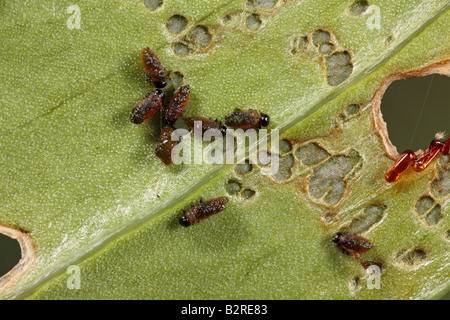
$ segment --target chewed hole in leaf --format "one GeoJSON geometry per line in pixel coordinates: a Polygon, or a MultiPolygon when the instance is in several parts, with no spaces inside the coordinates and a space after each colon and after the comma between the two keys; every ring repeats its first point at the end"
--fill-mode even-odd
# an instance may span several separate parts
{"type": "Polygon", "coordinates": [[[361,276],[354,276],[349,282],[349,289],[352,296],[354,296],[363,288],[361,276]]]}
{"type": "Polygon", "coordinates": [[[256,193],[254,190],[250,189],[244,189],[241,194],[242,199],[246,201],[250,201],[251,200],[255,197],[256,193]]]}
{"type": "Polygon", "coordinates": [[[360,110],[360,106],[356,104],[352,104],[348,106],[347,106],[345,110],[345,113],[347,116],[348,117],[358,114],[359,110],[360,110]]]}
{"type": "Polygon", "coordinates": [[[230,180],[226,183],[225,188],[227,193],[231,195],[235,195],[239,193],[240,192],[242,188],[242,184],[239,182],[235,180],[230,180]]]}
{"type": "Polygon", "coordinates": [[[421,265],[425,263],[428,259],[428,255],[426,251],[424,249],[420,248],[415,248],[417,249],[402,249],[400,250],[396,253],[394,258],[397,264],[401,267],[405,268],[416,267],[421,265]]]}
{"type": "Polygon", "coordinates": [[[186,27],[188,23],[188,19],[183,16],[178,14],[172,16],[167,20],[166,25],[167,29],[171,32],[177,34],[183,31],[186,27]]]}
{"type": "Polygon", "coordinates": [[[342,113],[338,114],[337,118],[341,123],[345,123],[352,119],[356,117],[360,114],[361,106],[357,104],[351,104],[347,106],[342,113]]]}
{"type": "Polygon", "coordinates": [[[325,57],[325,64],[327,80],[328,84],[332,86],[336,86],[343,82],[350,76],[353,71],[353,67],[351,55],[347,50],[342,52],[336,52],[330,55],[325,57]]]}
{"type": "Polygon", "coordinates": [[[360,156],[350,151],[348,155],[337,155],[332,157],[314,169],[314,171],[308,182],[308,192],[312,200],[319,203],[323,202],[327,205],[335,205],[340,201],[344,194],[346,189],[346,183],[345,178],[355,167],[361,160],[360,156]]]}
{"type": "Polygon", "coordinates": [[[298,51],[302,51],[308,48],[308,44],[309,46],[308,37],[304,35],[298,35],[292,40],[291,45],[291,52],[292,54],[296,54],[298,51]]]}
{"type": "Polygon", "coordinates": [[[422,196],[417,202],[415,206],[415,211],[420,215],[422,215],[428,212],[433,206],[435,202],[430,196],[422,196]]]}
{"type": "Polygon", "coordinates": [[[364,232],[368,230],[375,225],[381,221],[386,210],[386,206],[381,204],[374,204],[369,206],[365,209],[363,214],[353,219],[349,225],[348,229],[350,233],[359,234],[364,232]]]}
{"type": "Polygon", "coordinates": [[[322,55],[327,55],[331,53],[335,50],[335,46],[331,43],[323,43],[325,44],[321,44],[319,48],[319,53],[324,54],[322,55]]]}
{"type": "Polygon", "coordinates": [[[292,151],[292,144],[289,140],[285,139],[284,139],[280,141],[279,142],[279,152],[282,156],[283,155],[292,151]]]}
{"type": "Polygon", "coordinates": [[[348,10],[351,15],[353,15],[358,16],[362,14],[368,9],[369,5],[368,1],[364,0],[356,0],[358,1],[354,1],[350,6],[348,10]]]}
{"type": "Polygon", "coordinates": [[[247,2],[247,6],[249,9],[256,10],[266,10],[274,8],[280,0],[248,0],[247,2]]]}
{"type": "Polygon", "coordinates": [[[289,155],[281,156],[279,158],[279,167],[277,173],[273,175],[276,181],[281,182],[285,181],[291,178],[292,174],[292,169],[294,165],[294,158],[292,154],[287,154],[289,155]]]}
{"type": "Polygon", "coordinates": [[[384,44],[387,48],[388,47],[393,43],[394,39],[393,35],[387,35],[388,36],[385,36],[384,40],[384,44]]]}
{"type": "Polygon", "coordinates": [[[20,261],[21,257],[21,251],[20,246],[18,241],[0,233],[0,246],[1,250],[0,269],[0,278],[7,273],[20,261]]]}
{"type": "Polygon", "coordinates": [[[205,26],[199,25],[194,28],[191,32],[191,36],[195,41],[200,48],[206,48],[211,45],[212,40],[212,36],[207,27],[205,26]]]}
{"type": "Polygon", "coordinates": [[[296,149],[294,154],[297,159],[301,160],[302,163],[307,166],[311,166],[319,163],[325,159],[329,156],[330,156],[328,152],[317,144],[318,143],[310,143],[308,144],[300,147],[296,149]]]}
{"type": "Polygon", "coordinates": [[[152,11],[155,11],[162,7],[163,3],[163,0],[143,0],[146,7],[152,11]]]}
{"type": "Polygon", "coordinates": [[[253,164],[250,163],[247,159],[244,163],[236,165],[234,170],[237,175],[245,175],[250,173],[253,169],[253,164]]]}
{"type": "Polygon", "coordinates": [[[438,223],[442,220],[443,216],[441,206],[438,204],[426,215],[425,219],[425,223],[430,226],[436,225],[438,223]]]}
{"type": "Polygon", "coordinates": [[[188,45],[184,43],[180,42],[175,42],[172,47],[175,54],[181,57],[184,57],[190,55],[194,50],[188,45]]]}
{"type": "Polygon", "coordinates": [[[251,14],[249,15],[248,15],[245,21],[245,24],[248,29],[255,31],[259,29],[261,27],[262,21],[259,15],[255,14],[251,14]]]}
{"type": "Polygon", "coordinates": [[[222,19],[222,23],[225,25],[229,24],[232,20],[232,15],[228,14],[226,14],[222,19]]]}
{"type": "Polygon", "coordinates": [[[0,224],[0,246],[2,254],[0,261],[0,292],[11,286],[15,282],[32,267],[36,259],[36,248],[32,239],[30,233],[26,232],[0,224]],[[2,277],[5,273],[7,273],[7,276],[2,277]]]}
{"type": "Polygon", "coordinates": [[[406,76],[406,79],[397,80],[392,82],[387,88],[382,96],[380,108],[383,120],[386,124],[389,141],[397,148],[398,154],[408,149],[415,151],[427,149],[436,132],[441,132],[449,130],[449,107],[442,101],[448,101],[449,97],[450,77],[444,75],[434,74],[419,77],[413,77],[406,75],[401,75],[402,78],[406,76]]]}
{"type": "Polygon", "coordinates": [[[319,29],[320,30],[316,30],[312,35],[312,41],[314,45],[318,47],[322,45],[322,44],[326,44],[329,43],[330,39],[330,33],[327,31],[319,29]]]}
{"type": "Polygon", "coordinates": [[[450,195],[450,166],[445,166],[447,167],[442,168],[437,171],[437,176],[433,181],[430,189],[432,194],[438,198],[444,198],[450,195]]]}

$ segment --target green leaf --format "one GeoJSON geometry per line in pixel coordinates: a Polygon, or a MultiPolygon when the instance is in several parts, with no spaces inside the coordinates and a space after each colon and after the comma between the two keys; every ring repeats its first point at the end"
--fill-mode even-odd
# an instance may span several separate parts
{"type": "Polygon", "coordinates": [[[449,1],[370,1],[370,8],[347,1],[238,0],[225,2],[216,0],[166,0],[154,11],[155,1],[120,0],[110,1],[78,1],[80,28],[72,28],[77,19],[69,1],[40,1],[2,3],[0,29],[2,36],[0,134],[0,222],[31,234],[37,255],[33,265],[14,282],[4,287],[1,298],[60,299],[74,298],[203,299],[290,299],[309,298],[348,299],[434,298],[446,292],[448,284],[450,194],[443,187],[448,178],[448,157],[443,157],[421,174],[409,173],[396,184],[385,183],[384,173],[394,164],[374,126],[372,99],[383,80],[392,75],[420,69],[449,59],[449,1]],[[242,174],[244,168],[231,165],[164,165],[154,154],[159,125],[157,119],[138,126],[129,121],[130,111],[152,87],[146,80],[139,56],[141,48],[149,46],[156,52],[175,81],[190,85],[192,94],[186,114],[220,118],[237,107],[258,109],[271,115],[270,129],[279,129],[282,135],[282,167],[276,176],[263,175],[260,166],[254,164],[250,173],[242,174]],[[331,241],[332,234],[346,228],[370,239],[375,248],[361,256],[381,264],[381,289],[369,289],[370,275],[350,256],[342,255],[331,241]],[[230,200],[226,211],[186,229],[177,224],[180,212],[202,196],[206,199],[226,195],[230,200]],[[69,290],[70,265],[80,266],[81,290],[69,290]],[[241,187],[236,194],[228,194],[232,182],[241,187]]]}

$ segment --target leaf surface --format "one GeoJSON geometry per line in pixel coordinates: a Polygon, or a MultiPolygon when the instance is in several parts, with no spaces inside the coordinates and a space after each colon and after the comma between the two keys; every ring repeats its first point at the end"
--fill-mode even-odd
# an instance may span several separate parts
{"type": "Polygon", "coordinates": [[[4,298],[66,299],[71,298],[201,299],[398,298],[433,298],[446,291],[448,284],[449,244],[448,239],[450,204],[448,192],[439,191],[448,179],[448,157],[443,157],[421,174],[411,174],[395,184],[387,184],[382,176],[393,163],[375,129],[370,103],[378,87],[389,75],[420,69],[449,59],[450,40],[447,35],[450,19],[448,1],[375,1],[380,14],[380,28],[369,29],[369,22],[376,22],[376,7],[357,15],[351,1],[179,1],[165,0],[162,7],[153,12],[140,1],[120,0],[106,2],[79,1],[81,29],[68,29],[68,0],[52,4],[44,1],[2,3],[1,7],[3,44],[1,52],[0,167],[0,222],[31,233],[36,249],[36,260],[30,270],[0,294],[4,298]],[[257,164],[245,176],[233,165],[164,165],[154,154],[159,125],[158,118],[138,127],[129,121],[130,111],[152,87],[146,79],[139,57],[140,49],[149,46],[156,52],[169,72],[182,74],[192,93],[186,115],[199,115],[220,119],[237,107],[258,109],[271,115],[270,129],[279,129],[283,140],[282,169],[274,177],[263,175],[257,164]],[[369,276],[358,262],[340,253],[331,241],[332,234],[345,227],[357,231],[376,245],[364,258],[382,263],[381,290],[368,289],[369,276]],[[177,223],[180,212],[202,196],[206,199],[225,195],[231,199],[226,211],[185,230],[177,223]],[[81,290],[69,290],[67,269],[71,264],[81,267],[81,290]],[[323,160],[309,164],[301,149],[322,147],[323,160]],[[181,15],[187,19],[186,28],[176,34],[168,22],[175,15],[181,15]],[[421,197],[432,198],[432,208],[422,209],[421,197]],[[232,181],[241,187],[236,194],[229,194],[232,181]],[[331,48],[319,45],[328,32],[331,48]],[[357,104],[357,111],[346,108],[357,104]]]}

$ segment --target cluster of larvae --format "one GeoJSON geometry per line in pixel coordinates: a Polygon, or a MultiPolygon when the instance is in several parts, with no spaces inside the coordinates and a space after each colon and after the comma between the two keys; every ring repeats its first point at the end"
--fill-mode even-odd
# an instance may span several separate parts
{"type": "MultiPolygon", "coordinates": [[[[172,151],[179,141],[179,137],[172,138],[176,129],[175,123],[183,114],[187,106],[191,92],[189,85],[181,86],[175,93],[167,105],[164,104],[165,94],[162,89],[166,87],[167,83],[166,71],[160,59],[148,46],[141,51],[141,59],[147,75],[147,79],[152,82],[156,90],[147,94],[141,102],[132,110],[130,118],[133,123],[140,124],[154,116],[161,109],[162,113],[163,124],[159,136],[155,152],[158,157],[167,165],[172,165],[172,151]]],[[[225,126],[220,121],[198,116],[184,117],[183,119],[187,127],[194,131],[198,131],[204,133],[208,130],[215,130],[225,137],[227,128],[239,129],[259,128],[267,126],[270,121],[270,117],[266,114],[254,109],[243,110],[239,109],[235,109],[232,113],[225,115],[225,126]]]]}

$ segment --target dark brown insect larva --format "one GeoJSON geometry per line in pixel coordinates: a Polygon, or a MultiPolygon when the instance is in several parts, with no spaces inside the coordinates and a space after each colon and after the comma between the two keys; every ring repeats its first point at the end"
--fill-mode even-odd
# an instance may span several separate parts
{"type": "Polygon", "coordinates": [[[237,109],[235,111],[225,116],[225,122],[226,126],[231,127],[235,129],[240,129],[259,128],[268,126],[270,121],[270,117],[266,114],[260,112],[260,111],[252,109],[245,111],[237,109]]]}
{"type": "Polygon", "coordinates": [[[361,258],[360,255],[361,253],[369,251],[374,245],[367,239],[360,236],[349,234],[345,232],[338,232],[332,237],[332,241],[337,244],[338,247],[341,248],[343,253],[351,254],[351,256],[361,264],[366,269],[370,264],[370,263],[361,258]]]}
{"type": "Polygon", "coordinates": [[[371,249],[373,245],[370,241],[360,236],[354,235],[349,234],[344,232],[338,232],[333,236],[332,241],[345,252],[354,253],[362,253],[367,251],[371,249]]]}
{"type": "Polygon", "coordinates": [[[157,157],[161,159],[166,165],[170,165],[173,163],[172,158],[172,150],[178,143],[178,141],[172,141],[171,137],[173,132],[176,130],[171,127],[167,126],[168,127],[163,127],[160,132],[160,135],[157,142],[156,150],[155,150],[157,157]]]}
{"type": "Polygon", "coordinates": [[[190,87],[187,85],[179,88],[179,89],[175,94],[170,102],[168,106],[164,111],[164,117],[168,124],[174,124],[178,118],[182,115],[187,105],[190,95],[190,87]]]}
{"type": "Polygon", "coordinates": [[[162,105],[164,94],[159,88],[157,90],[149,94],[133,109],[130,117],[132,122],[136,124],[140,124],[151,117],[159,110],[162,105]]]}
{"type": "Polygon", "coordinates": [[[203,202],[201,197],[199,204],[195,205],[192,202],[191,207],[188,211],[183,210],[183,215],[179,218],[179,222],[182,226],[187,227],[194,224],[198,223],[200,220],[205,219],[226,209],[226,206],[228,202],[228,198],[224,197],[219,197],[203,202]]]}
{"type": "Polygon", "coordinates": [[[217,120],[208,119],[203,117],[197,116],[193,116],[191,117],[187,117],[183,118],[184,121],[189,128],[195,132],[200,132],[203,134],[208,130],[212,129],[213,130],[218,130],[224,137],[226,134],[226,126],[225,126],[220,122],[216,119],[217,120]]]}
{"type": "Polygon", "coordinates": [[[146,47],[141,52],[141,59],[147,74],[148,79],[152,81],[155,87],[159,88],[163,88],[167,85],[167,81],[165,69],[163,65],[158,57],[150,48],[146,47]]]}

